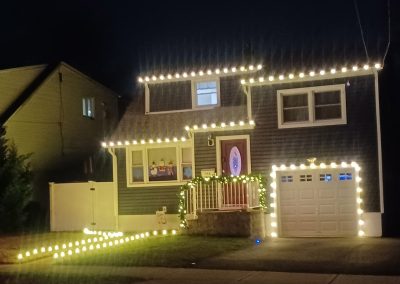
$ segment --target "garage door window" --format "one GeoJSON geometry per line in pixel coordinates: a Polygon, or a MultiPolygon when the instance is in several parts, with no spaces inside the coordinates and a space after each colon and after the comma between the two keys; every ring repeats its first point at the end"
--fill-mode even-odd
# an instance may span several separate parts
{"type": "Polygon", "coordinates": [[[320,181],[328,182],[332,181],[332,174],[320,174],[320,181]]]}
{"type": "Polygon", "coordinates": [[[281,178],[281,182],[293,182],[293,176],[282,176],[281,178]]]}
{"type": "Polygon", "coordinates": [[[339,180],[342,181],[348,180],[352,180],[352,174],[350,173],[340,173],[339,176],[339,180]]]}
{"type": "Polygon", "coordinates": [[[301,182],[312,181],[312,175],[306,174],[308,175],[300,175],[300,180],[301,182]]]}

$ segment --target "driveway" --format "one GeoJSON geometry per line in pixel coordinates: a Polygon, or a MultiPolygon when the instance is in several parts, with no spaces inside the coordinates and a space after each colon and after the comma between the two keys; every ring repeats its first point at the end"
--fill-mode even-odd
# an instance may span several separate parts
{"type": "Polygon", "coordinates": [[[298,272],[346,274],[400,275],[400,239],[384,238],[278,238],[276,239],[267,239],[262,243],[251,248],[204,260],[199,263],[193,264],[193,267],[217,269],[229,269],[298,272]]]}

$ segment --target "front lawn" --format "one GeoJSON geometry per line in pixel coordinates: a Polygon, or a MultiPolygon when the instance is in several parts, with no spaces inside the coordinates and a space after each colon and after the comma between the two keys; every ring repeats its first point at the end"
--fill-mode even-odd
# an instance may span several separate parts
{"type": "Polygon", "coordinates": [[[22,252],[36,248],[39,250],[42,246],[48,248],[49,246],[60,245],[66,242],[80,240],[85,237],[82,232],[53,232],[49,233],[43,233],[12,235],[0,235],[0,264],[13,263],[18,263],[17,256],[19,252],[22,252]]]}
{"type": "Polygon", "coordinates": [[[197,262],[203,259],[223,254],[255,245],[251,239],[241,238],[206,237],[200,236],[189,236],[177,235],[179,236],[154,237],[148,239],[133,241],[120,246],[109,248],[91,253],[76,255],[59,261],[65,264],[103,265],[120,266],[152,266],[175,267],[195,267],[197,262]]]}

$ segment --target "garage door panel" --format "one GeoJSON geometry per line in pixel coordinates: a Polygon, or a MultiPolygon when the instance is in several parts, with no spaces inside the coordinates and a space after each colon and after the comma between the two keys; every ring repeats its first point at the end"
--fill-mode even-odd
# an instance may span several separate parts
{"type": "Polygon", "coordinates": [[[313,200],[315,199],[314,190],[312,189],[304,189],[300,190],[300,199],[304,200],[308,200],[312,199],[313,200]]]}
{"type": "Polygon", "coordinates": [[[335,204],[331,204],[329,205],[320,205],[319,208],[319,214],[333,214],[335,215],[337,213],[336,206],[335,204]]]}
{"type": "Polygon", "coordinates": [[[322,190],[320,189],[318,193],[318,197],[321,199],[331,199],[336,198],[336,191],[334,189],[328,188],[330,189],[322,189],[322,190]]]}
{"type": "Polygon", "coordinates": [[[315,206],[299,206],[299,212],[297,212],[301,215],[317,215],[317,211],[315,206]]]}
{"type": "MultiPolygon", "coordinates": [[[[353,170],[332,169],[299,170],[294,171],[289,171],[292,178],[292,182],[280,182],[278,185],[278,204],[280,211],[280,231],[282,236],[353,236],[357,234],[357,214],[356,195],[353,170]]],[[[280,172],[281,175],[290,175],[284,172],[280,172]]]]}
{"type": "Polygon", "coordinates": [[[297,205],[287,205],[285,206],[281,206],[280,214],[283,216],[290,215],[297,215],[297,205]]]}
{"type": "Polygon", "coordinates": [[[338,231],[338,222],[336,221],[322,221],[324,222],[320,222],[320,231],[323,233],[337,233],[338,231]]]}
{"type": "Polygon", "coordinates": [[[297,200],[296,194],[297,195],[295,191],[294,191],[285,190],[281,192],[280,195],[281,200],[287,201],[292,200],[297,200]]]}

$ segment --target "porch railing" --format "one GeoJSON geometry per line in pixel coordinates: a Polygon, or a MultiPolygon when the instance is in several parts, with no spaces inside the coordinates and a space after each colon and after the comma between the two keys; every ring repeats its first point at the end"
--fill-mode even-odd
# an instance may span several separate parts
{"type": "Polygon", "coordinates": [[[207,210],[221,210],[244,209],[258,207],[260,206],[259,195],[259,181],[257,180],[245,182],[247,183],[230,181],[223,183],[217,180],[212,180],[208,181],[200,181],[197,183],[191,185],[188,190],[185,191],[185,206],[187,219],[197,219],[197,213],[207,210]]]}

